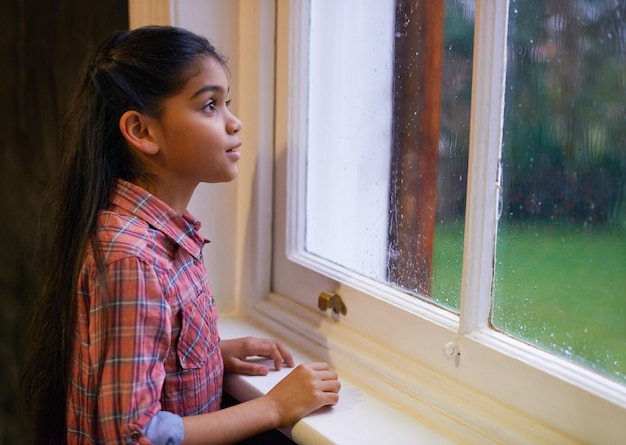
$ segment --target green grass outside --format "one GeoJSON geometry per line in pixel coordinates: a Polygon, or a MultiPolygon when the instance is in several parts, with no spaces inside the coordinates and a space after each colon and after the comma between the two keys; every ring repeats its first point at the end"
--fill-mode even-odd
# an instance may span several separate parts
{"type": "MultiPolygon", "coordinates": [[[[622,383],[626,383],[626,230],[558,228],[538,223],[534,225],[500,225],[496,258],[496,281],[492,323],[498,329],[583,365],[622,383]]],[[[463,229],[461,223],[438,227],[435,244],[435,265],[432,297],[438,303],[457,311],[459,307],[463,229]]]]}

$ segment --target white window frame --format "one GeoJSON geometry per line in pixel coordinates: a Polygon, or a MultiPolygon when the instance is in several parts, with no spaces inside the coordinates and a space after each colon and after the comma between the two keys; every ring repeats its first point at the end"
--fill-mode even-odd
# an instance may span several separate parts
{"type": "Polygon", "coordinates": [[[304,250],[304,214],[306,117],[303,112],[306,95],[308,1],[278,1],[277,19],[277,85],[289,85],[288,90],[277,88],[275,146],[276,170],[273,294],[257,304],[251,313],[254,318],[315,355],[329,360],[352,380],[374,390],[378,396],[425,418],[456,436],[478,442],[486,438],[507,443],[563,443],[571,439],[592,443],[611,443],[625,436],[622,420],[626,411],[626,387],[547,352],[491,329],[489,325],[499,189],[498,171],[503,121],[508,2],[497,0],[477,1],[473,80],[468,192],[460,317],[440,308],[333,266],[304,250]],[[340,318],[331,313],[323,314],[316,308],[318,294],[324,290],[336,290],[348,306],[348,315],[340,318]],[[443,350],[453,346],[461,352],[457,358],[447,358],[443,350]]]}
{"type": "Polygon", "coordinates": [[[205,251],[208,273],[223,317],[229,314],[269,330],[311,356],[331,362],[345,379],[454,439],[464,443],[618,443],[625,437],[626,387],[544,351],[489,329],[489,317],[498,184],[497,172],[502,119],[507,2],[500,0],[477,0],[473,85],[470,159],[468,200],[481,204],[468,207],[460,318],[448,311],[355,276],[340,275],[297,251],[302,235],[287,218],[288,213],[301,211],[299,201],[288,201],[287,190],[303,193],[297,175],[287,178],[287,168],[302,137],[306,117],[300,112],[306,54],[302,47],[307,0],[149,0],[130,0],[131,26],[152,23],[175,24],[206,34],[230,57],[234,110],[244,122],[242,159],[239,178],[232,184],[199,188],[189,209],[203,221],[203,232],[214,241],[205,251]],[[338,291],[348,306],[348,316],[339,318],[316,309],[318,292],[329,289],[338,291]],[[456,346],[462,355],[446,359],[445,346],[456,346]],[[310,265],[325,274],[309,274],[310,265]]]}

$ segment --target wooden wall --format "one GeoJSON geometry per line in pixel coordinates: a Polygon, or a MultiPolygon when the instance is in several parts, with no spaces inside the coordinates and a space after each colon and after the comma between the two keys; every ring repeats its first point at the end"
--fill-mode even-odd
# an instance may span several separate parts
{"type": "Polygon", "coordinates": [[[21,402],[17,381],[21,354],[21,337],[24,330],[28,308],[32,302],[38,276],[37,258],[33,256],[34,239],[38,228],[38,210],[43,189],[57,160],[54,148],[61,115],[66,106],[93,45],[116,29],[128,29],[128,0],[89,1],[81,0],[0,0],[0,223],[0,444],[19,444],[25,442],[25,432],[29,430],[21,402]]]}

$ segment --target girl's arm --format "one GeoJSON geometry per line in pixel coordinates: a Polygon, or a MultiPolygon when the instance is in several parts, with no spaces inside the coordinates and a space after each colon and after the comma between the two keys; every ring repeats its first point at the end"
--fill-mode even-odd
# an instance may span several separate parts
{"type": "Polygon", "coordinates": [[[341,386],[337,374],[325,363],[311,363],[298,366],[282,380],[265,396],[212,413],[195,416],[183,417],[184,433],[183,445],[204,444],[233,443],[271,429],[289,426],[304,416],[324,406],[335,405],[338,401],[338,393],[341,386]]]}

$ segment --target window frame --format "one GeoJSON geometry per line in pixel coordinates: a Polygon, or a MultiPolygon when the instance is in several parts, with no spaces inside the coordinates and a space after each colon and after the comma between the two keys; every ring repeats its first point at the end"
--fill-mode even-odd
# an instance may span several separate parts
{"type": "Polygon", "coordinates": [[[593,443],[615,440],[621,435],[620,420],[626,412],[626,387],[554,355],[494,330],[489,325],[499,190],[499,169],[503,122],[508,2],[484,0],[476,4],[473,80],[467,208],[460,316],[347,271],[339,271],[322,260],[303,251],[304,174],[301,148],[306,140],[306,116],[301,112],[306,94],[308,1],[277,0],[277,13],[275,146],[274,235],[272,290],[268,297],[260,300],[248,312],[251,317],[316,356],[329,361],[342,373],[376,393],[379,397],[418,414],[456,436],[509,441],[560,442],[573,438],[593,443]],[[316,307],[318,294],[324,290],[338,291],[346,303],[349,313],[345,317],[319,311],[316,307]],[[444,349],[453,345],[461,355],[447,359],[444,349]],[[416,338],[417,342],[407,342],[405,338],[416,338]]]}

